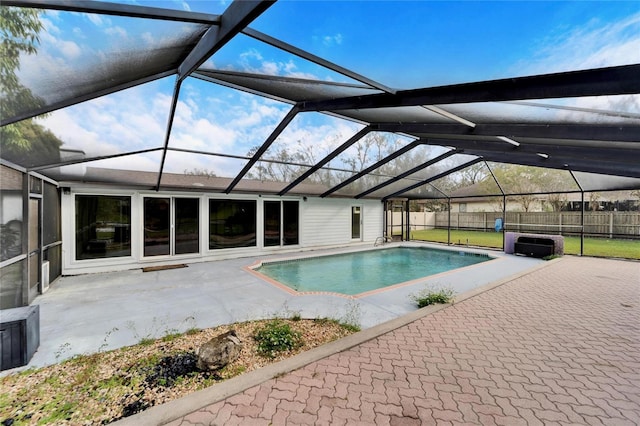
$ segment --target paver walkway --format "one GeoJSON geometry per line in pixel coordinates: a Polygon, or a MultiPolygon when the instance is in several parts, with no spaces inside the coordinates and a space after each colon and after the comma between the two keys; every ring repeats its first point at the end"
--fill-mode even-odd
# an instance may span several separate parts
{"type": "Polygon", "coordinates": [[[490,425],[583,424],[640,425],[640,264],[636,262],[567,257],[552,265],[454,305],[343,352],[338,353],[203,408],[175,421],[170,425],[349,424],[477,424],[490,425]]]}

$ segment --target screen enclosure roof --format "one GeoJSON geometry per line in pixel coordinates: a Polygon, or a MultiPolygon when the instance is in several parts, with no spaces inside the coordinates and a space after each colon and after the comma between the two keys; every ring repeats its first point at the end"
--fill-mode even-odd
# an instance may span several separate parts
{"type": "MultiPolygon", "coordinates": [[[[559,65],[536,56],[514,58],[510,67],[498,62],[493,31],[474,34],[472,39],[456,40],[453,33],[439,35],[400,18],[429,22],[441,14],[459,34],[464,28],[463,14],[496,6],[485,2],[322,2],[323,15],[300,9],[320,6],[306,2],[270,2],[236,1],[219,10],[178,10],[163,2],[138,5],[113,2],[10,0],[0,6],[7,19],[32,19],[26,32],[3,28],[5,42],[33,44],[4,67],[2,98],[3,160],[59,180],[104,183],[145,188],[208,190],[214,192],[390,199],[444,198],[465,192],[465,196],[640,189],[640,10],[625,3],[595,2],[593,7],[624,7],[606,28],[620,36],[608,45],[594,45],[592,55],[559,65]],[[346,39],[367,40],[344,55],[346,39]],[[513,185],[514,179],[538,182],[535,186],[513,185]],[[327,15],[354,13],[336,22],[327,15]],[[383,35],[362,33],[376,31],[374,25],[384,25],[383,35]],[[446,42],[448,51],[433,47],[446,42]],[[389,16],[386,22],[376,21],[377,16],[389,16]],[[599,61],[585,60],[599,54],[599,61]]],[[[503,40],[513,36],[513,51],[533,41],[516,37],[519,28],[510,18],[526,19],[505,3],[503,13],[492,13],[485,25],[504,29],[503,40]]],[[[553,35],[554,43],[569,47],[571,38],[582,36],[584,43],[593,43],[587,23],[577,22],[563,34],[535,34],[536,43],[553,35]]],[[[565,2],[546,2],[531,13],[553,12],[561,17],[565,2]]]]}

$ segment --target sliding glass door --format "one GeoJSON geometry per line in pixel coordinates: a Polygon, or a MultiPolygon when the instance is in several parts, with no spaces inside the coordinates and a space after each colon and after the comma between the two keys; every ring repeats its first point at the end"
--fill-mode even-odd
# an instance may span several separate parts
{"type": "Polygon", "coordinates": [[[144,197],[144,256],[154,256],[178,254],[199,253],[199,198],[144,197]]]}
{"type": "Polygon", "coordinates": [[[264,247],[277,246],[294,245],[299,244],[299,205],[298,201],[264,201],[264,247]]]}
{"type": "Polygon", "coordinates": [[[197,198],[175,198],[174,202],[175,218],[174,253],[179,254],[198,253],[200,244],[199,217],[199,208],[200,200],[197,198]]]}

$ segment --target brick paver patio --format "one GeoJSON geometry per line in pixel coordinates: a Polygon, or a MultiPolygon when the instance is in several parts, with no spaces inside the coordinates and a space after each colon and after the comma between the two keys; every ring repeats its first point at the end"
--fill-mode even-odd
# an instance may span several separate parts
{"type": "Polygon", "coordinates": [[[588,258],[567,257],[552,265],[447,308],[343,352],[333,355],[194,412],[170,425],[295,424],[311,425],[366,424],[477,424],[490,425],[583,424],[640,425],[640,263],[588,258]]]}

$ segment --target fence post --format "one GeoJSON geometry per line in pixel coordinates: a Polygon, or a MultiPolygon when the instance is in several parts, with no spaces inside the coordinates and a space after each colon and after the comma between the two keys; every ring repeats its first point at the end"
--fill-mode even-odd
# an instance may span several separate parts
{"type": "Polygon", "coordinates": [[[451,243],[451,200],[449,197],[448,202],[448,225],[447,229],[448,231],[447,235],[448,235],[447,245],[450,245],[451,243]]]}
{"type": "Polygon", "coordinates": [[[559,212],[559,235],[562,235],[562,212],[559,212]]]}
{"type": "Polygon", "coordinates": [[[613,230],[613,224],[614,220],[613,216],[613,212],[610,212],[609,215],[609,236],[610,240],[612,238],[613,230]]]}
{"type": "Polygon", "coordinates": [[[581,191],[581,221],[580,242],[580,256],[584,256],[584,229],[585,225],[584,221],[585,217],[585,208],[584,195],[584,191],[581,191]]]}

